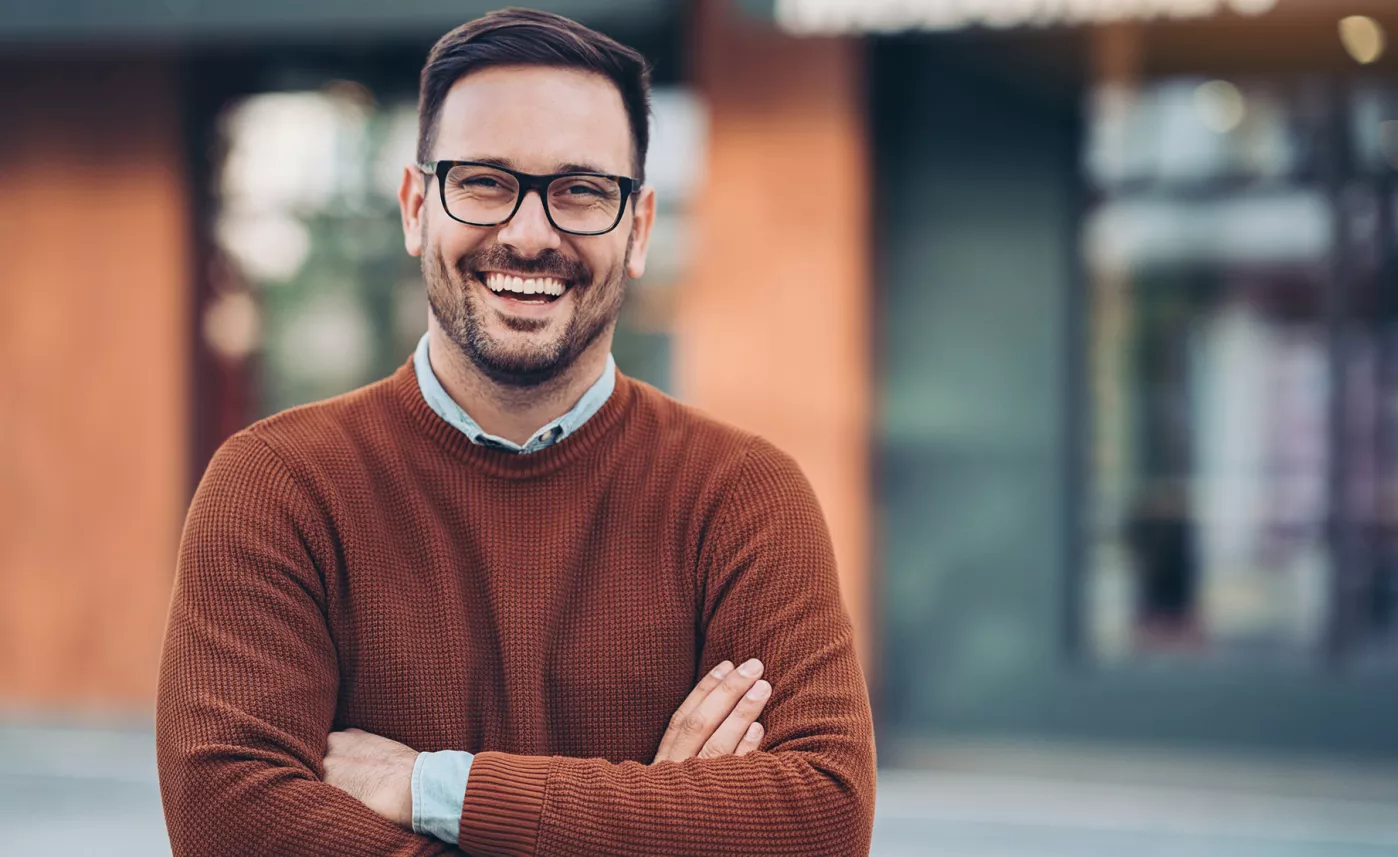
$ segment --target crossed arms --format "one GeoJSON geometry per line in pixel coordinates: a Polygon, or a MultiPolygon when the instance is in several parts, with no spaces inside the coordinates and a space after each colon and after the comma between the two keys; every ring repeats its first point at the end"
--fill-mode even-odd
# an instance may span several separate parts
{"type": "MultiPolygon", "coordinates": [[[[764,729],[757,720],[771,693],[771,684],[761,679],[763,664],[751,658],[739,667],[726,660],[705,675],[672,716],[652,764],[734,755],[739,757],[759,749],[764,729]]],[[[462,801],[456,788],[467,781],[455,765],[450,773],[461,778],[441,786],[453,794],[449,833],[436,833],[436,819],[423,820],[422,787],[414,788],[419,753],[400,743],[356,728],[330,734],[324,765],[326,782],[349,793],[385,819],[407,829],[433,833],[455,845],[462,801]]]]}
{"type": "Polygon", "coordinates": [[[863,679],[853,652],[851,629],[839,600],[832,550],[815,497],[793,463],[770,447],[756,447],[733,484],[725,511],[712,524],[706,540],[702,665],[743,653],[760,653],[773,689],[763,714],[762,750],[649,764],[486,751],[475,754],[462,810],[459,849],[393,823],[326,779],[326,754],[339,692],[336,650],[327,628],[323,587],[306,548],[327,538],[296,477],[261,438],[244,433],[220,450],[196,494],[184,535],[162,664],[157,714],[157,741],[163,800],[175,855],[470,855],[865,854],[870,844],[874,784],[872,731],[863,679]],[[784,501],[764,504],[744,492],[776,482],[784,501]]]}

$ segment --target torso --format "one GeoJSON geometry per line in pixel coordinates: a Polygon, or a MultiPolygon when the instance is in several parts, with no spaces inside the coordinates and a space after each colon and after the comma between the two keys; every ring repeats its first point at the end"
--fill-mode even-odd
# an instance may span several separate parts
{"type": "Polygon", "coordinates": [[[455,749],[650,761],[671,716],[709,664],[700,665],[700,563],[704,525],[719,503],[717,472],[738,455],[736,437],[697,438],[682,419],[675,431],[664,428],[668,415],[638,415],[660,425],[637,431],[621,421],[585,461],[524,479],[492,474],[453,460],[427,436],[409,436],[399,448],[349,443],[349,451],[323,456],[310,489],[324,512],[336,547],[322,570],[328,627],[337,651],[340,683],[335,729],[357,727],[401,741],[418,750],[455,749]]]}

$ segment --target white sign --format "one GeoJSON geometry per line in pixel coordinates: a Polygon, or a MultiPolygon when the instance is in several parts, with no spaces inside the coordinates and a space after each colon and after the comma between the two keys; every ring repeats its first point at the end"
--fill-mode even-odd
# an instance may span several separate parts
{"type": "Polygon", "coordinates": [[[1164,19],[1199,19],[1229,11],[1249,16],[1262,15],[1276,7],[1278,0],[775,0],[775,17],[781,28],[799,35],[896,32],[911,30],[954,30],[977,25],[998,28],[1029,26],[1074,25],[1164,19]]]}

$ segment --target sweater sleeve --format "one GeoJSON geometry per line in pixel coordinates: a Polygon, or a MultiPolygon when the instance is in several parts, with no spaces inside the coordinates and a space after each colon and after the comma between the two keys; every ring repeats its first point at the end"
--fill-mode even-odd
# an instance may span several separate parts
{"type": "Polygon", "coordinates": [[[794,462],[769,444],[757,441],[706,535],[700,562],[702,579],[702,665],[760,657],[774,691],[761,718],[766,730],[761,750],[744,756],[646,764],[589,759],[528,757],[488,751],[475,755],[460,823],[460,847],[478,857],[525,855],[867,855],[871,840],[875,783],[873,732],[865,682],[854,651],[852,627],[840,598],[832,545],[814,493],[794,462]]]}
{"type": "Polygon", "coordinates": [[[337,656],[325,619],[325,591],[315,558],[332,555],[327,527],[284,464],[262,440],[246,431],[227,442],[214,457],[196,493],[185,524],[160,669],[156,720],[158,768],[166,820],[174,857],[205,855],[419,855],[460,854],[448,845],[392,825],[345,792],[323,782],[323,762],[338,692],[337,656]]]}

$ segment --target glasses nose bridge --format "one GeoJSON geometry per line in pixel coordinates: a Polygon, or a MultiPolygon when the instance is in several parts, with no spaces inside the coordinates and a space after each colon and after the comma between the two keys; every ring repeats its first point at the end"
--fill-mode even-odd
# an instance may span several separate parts
{"type": "Polygon", "coordinates": [[[515,206],[510,216],[497,225],[501,230],[500,239],[507,243],[537,247],[552,246],[561,239],[560,231],[553,222],[552,213],[548,208],[547,195],[548,180],[541,180],[530,177],[520,177],[515,206]],[[538,209],[525,212],[527,200],[532,193],[538,198],[538,209]]]}
{"type": "Polygon", "coordinates": [[[548,205],[548,188],[551,183],[551,177],[517,176],[516,178],[519,184],[517,192],[517,200],[514,213],[510,219],[517,217],[532,192],[537,198],[544,218],[552,228],[552,213],[548,205]]]}
{"type": "Polygon", "coordinates": [[[547,204],[547,191],[554,177],[550,176],[537,176],[523,175],[515,177],[520,186],[518,192],[522,198],[532,192],[537,194],[541,202],[547,204]]]}

